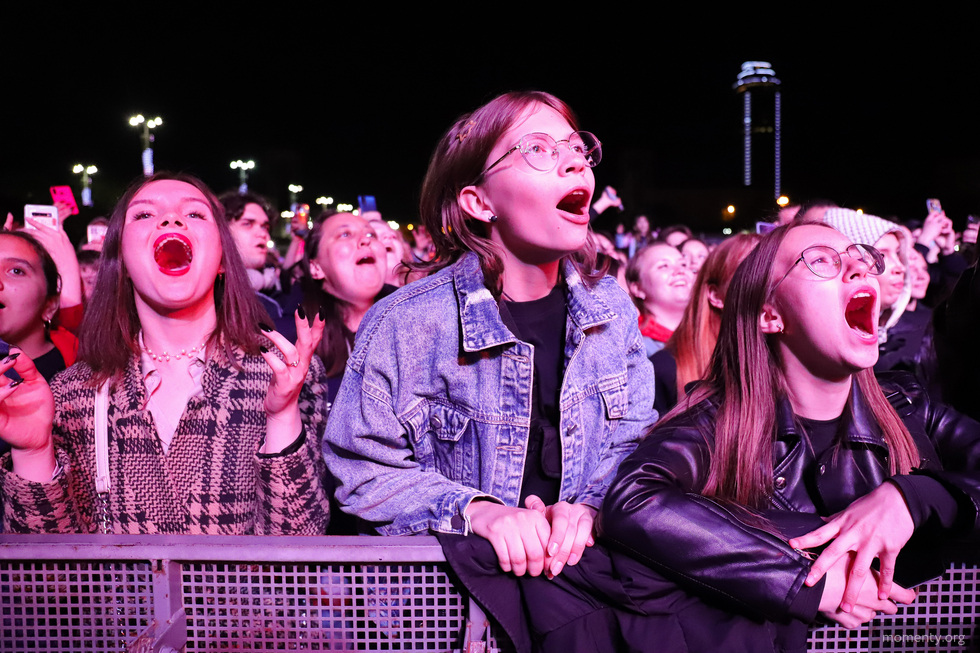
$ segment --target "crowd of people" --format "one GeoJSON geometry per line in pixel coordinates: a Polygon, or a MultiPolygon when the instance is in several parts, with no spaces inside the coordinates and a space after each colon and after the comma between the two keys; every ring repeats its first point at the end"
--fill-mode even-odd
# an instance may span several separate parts
{"type": "Polygon", "coordinates": [[[809,627],[826,621],[854,628],[915,599],[913,586],[937,576],[980,530],[980,425],[975,405],[980,317],[975,222],[959,233],[940,208],[918,221],[874,216],[820,199],[779,211],[767,232],[716,237],[639,215],[610,234],[592,230],[598,216],[624,206],[613,187],[596,192],[593,169],[602,160],[602,145],[562,100],[544,92],[514,92],[460,116],[436,143],[421,190],[419,225],[408,240],[375,212],[300,214],[284,254],[268,246],[277,217],[266,198],[240,190],[217,195],[199,178],[163,172],[134,181],[105,221],[105,237],[77,248],[59,226],[7,224],[0,236],[0,338],[9,348],[0,364],[9,381],[0,386],[0,493],[3,533],[321,534],[436,535],[456,576],[521,651],[663,650],[804,650],[809,627]]]}

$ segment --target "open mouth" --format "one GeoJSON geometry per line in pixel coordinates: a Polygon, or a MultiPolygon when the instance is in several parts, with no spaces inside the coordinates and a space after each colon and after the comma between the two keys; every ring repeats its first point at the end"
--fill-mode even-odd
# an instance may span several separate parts
{"type": "Polygon", "coordinates": [[[558,204],[557,208],[562,211],[569,213],[580,215],[585,215],[588,213],[589,201],[589,193],[583,189],[577,189],[564,196],[558,204]]]}
{"type": "Polygon", "coordinates": [[[163,273],[174,276],[182,275],[189,271],[191,262],[193,257],[191,243],[185,236],[175,233],[169,233],[161,236],[155,241],[153,253],[155,261],[163,273]]]}
{"type": "Polygon", "coordinates": [[[864,337],[876,337],[877,331],[875,306],[876,298],[874,294],[868,291],[859,291],[849,299],[845,308],[845,319],[848,325],[864,337]]]}
{"type": "Polygon", "coordinates": [[[365,255],[360,258],[356,261],[356,265],[372,265],[377,262],[373,255],[365,255]]]}

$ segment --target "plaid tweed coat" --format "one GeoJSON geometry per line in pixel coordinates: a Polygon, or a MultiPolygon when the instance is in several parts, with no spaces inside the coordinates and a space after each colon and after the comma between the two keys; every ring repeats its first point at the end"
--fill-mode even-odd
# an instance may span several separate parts
{"type": "MultiPolygon", "coordinates": [[[[325,533],[329,518],[329,501],[325,483],[326,469],[319,450],[326,417],[326,379],[322,363],[314,357],[299,400],[306,432],[281,454],[258,454],[267,427],[263,403],[273,374],[262,357],[239,354],[240,370],[233,367],[219,350],[207,363],[202,378],[203,393],[189,400],[168,452],[164,453],[150,412],[145,408],[146,392],[137,355],[132,358],[122,378],[110,391],[108,412],[110,473],[109,532],[120,534],[259,534],[312,535],[325,533]]],[[[0,463],[0,489],[3,493],[3,532],[100,532],[98,500],[95,485],[94,409],[95,391],[88,383],[91,372],[87,365],[77,364],[53,378],[52,387],[55,402],[54,439],[61,470],[49,483],[28,482],[10,471],[9,453],[0,463]]]]}

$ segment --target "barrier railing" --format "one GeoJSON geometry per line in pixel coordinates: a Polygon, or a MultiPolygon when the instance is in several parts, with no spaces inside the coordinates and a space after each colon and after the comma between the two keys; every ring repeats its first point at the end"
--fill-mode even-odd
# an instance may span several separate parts
{"type": "MultiPolygon", "coordinates": [[[[90,652],[261,651],[269,650],[490,651],[499,648],[480,609],[452,585],[441,548],[433,537],[223,537],[201,536],[6,536],[0,536],[0,651],[90,652]]],[[[973,635],[980,607],[980,572],[975,566],[959,566],[921,589],[916,603],[856,631],[825,627],[811,632],[810,651],[972,651],[978,642],[973,635]]]]}

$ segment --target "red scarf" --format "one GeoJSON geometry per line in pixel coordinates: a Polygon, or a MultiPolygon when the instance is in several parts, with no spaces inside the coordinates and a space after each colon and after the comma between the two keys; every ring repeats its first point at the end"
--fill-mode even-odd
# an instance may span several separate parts
{"type": "Polygon", "coordinates": [[[650,316],[640,316],[639,321],[639,328],[642,335],[659,342],[667,342],[673,331],[659,324],[650,316]]]}

